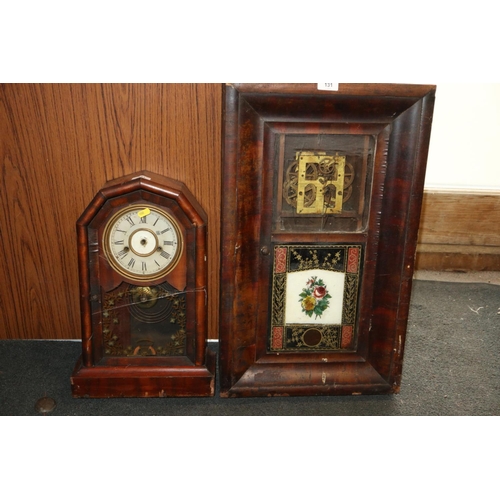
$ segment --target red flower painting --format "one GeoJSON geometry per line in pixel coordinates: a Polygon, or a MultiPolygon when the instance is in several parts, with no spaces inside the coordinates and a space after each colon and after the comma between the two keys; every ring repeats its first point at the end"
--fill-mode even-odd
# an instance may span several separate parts
{"type": "Polygon", "coordinates": [[[313,312],[315,315],[315,319],[321,316],[325,310],[329,307],[329,300],[331,297],[328,292],[326,285],[321,278],[319,281],[315,275],[306,282],[306,286],[299,295],[300,297],[299,302],[301,303],[302,311],[308,316],[312,318],[313,312]]]}

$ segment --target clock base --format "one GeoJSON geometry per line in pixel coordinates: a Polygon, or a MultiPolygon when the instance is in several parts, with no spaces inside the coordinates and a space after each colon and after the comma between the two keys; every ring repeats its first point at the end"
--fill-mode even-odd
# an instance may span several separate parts
{"type": "Polygon", "coordinates": [[[216,356],[209,346],[206,353],[206,366],[184,366],[170,367],[148,366],[127,367],[123,366],[97,366],[87,367],[83,366],[81,357],[77,363],[71,377],[71,386],[73,398],[97,398],[140,397],[148,398],[161,397],[210,397],[215,395],[215,380],[216,356]]]}

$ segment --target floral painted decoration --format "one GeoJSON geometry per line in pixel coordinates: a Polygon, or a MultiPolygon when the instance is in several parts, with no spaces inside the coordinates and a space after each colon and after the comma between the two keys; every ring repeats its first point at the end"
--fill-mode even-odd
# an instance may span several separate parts
{"type": "Polygon", "coordinates": [[[315,319],[321,316],[324,311],[329,307],[329,298],[331,298],[325,284],[322,279],[318,280],[316,276],[312,276],[307,282],[305,287],[300,294],[299,302],[301,302],[302,310],[307,316],[312,317],[313,313],[315,314],[315,319]]]}

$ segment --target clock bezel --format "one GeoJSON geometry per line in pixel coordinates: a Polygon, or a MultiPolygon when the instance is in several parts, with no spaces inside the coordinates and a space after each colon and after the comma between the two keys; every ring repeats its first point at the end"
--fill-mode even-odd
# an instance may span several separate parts
{"type": "Polygon", "coordinates": [[[108,263],[112,269],[125,278],[140,282],[150,282],[164,277],[175,269],[182,257],[184,246],[184,241],[183,232],[181,231],[180,224],[174,216],[156,205],[151,203],[134,203],[123,207],[111,216],[104,228],[102,239],[102,247],[108,263]],[[176,234],[178,243],[175,257],[167,266],[156,273],[147,274],[130,272],[118,264],[110,246],[109,238],[112,230],[117,221],[127,213],[145,209],[147,208],[156,211],[166,218],[172,225],[176,234]]]}

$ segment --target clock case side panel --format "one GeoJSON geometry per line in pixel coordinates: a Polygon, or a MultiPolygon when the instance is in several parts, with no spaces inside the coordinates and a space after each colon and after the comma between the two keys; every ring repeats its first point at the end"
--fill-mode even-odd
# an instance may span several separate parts
{"type": "MultiPolygon", "coordinates": [[[[413,257],[417,230],[430,129],[434,96],[434,86],[411,86],[408,92],[398,86],[382,86],[370,87],[347,85],[338,107],[346,111],[351,107],[355,116],[350,118],[355,123],[384,122],[391,128],[396,124],[396,129],[379,147],[385,148],[388,169],[391,173],[385,186],[379,186],[367,236],[374,248],[369,265],[373,279],[365,293],[374,303],[365,304],[363,321],[367,326],[367,342],[364,349],[350,359],[345,355],[324,356],[324,366],[307,363],[307,356],[280,356],[282,361],[270,362],[261,355],[262,320],[259,302],[267,302],[264,287],[269,285],[257,280],[260,225],[266,217],[261,202],[262,174],[256,170],[261,163],[264,121],[283,121],[284,106],[281,99],[290,107],[297,98],[314,92],[302,92],[304,85],[292,86],[297,92],[291,96],[276,96],[277,107],[266,108],[267,93],[261,96],[252,84],[246,84],[243,89],[251,95],[252,107],[248,104],[237,85],[226,86],[226,135],[224,161],[222,244],[223,249],[221,311],[221,396],[305,395],[318,394],[377,394],[397,392],[399,385],[413,264],[413,257]],[[388,283],[382,279],[384,274],[393,275],[394,284],[386,293],[390,306],[388,316],[384,314],[382,300],[375,297],[388,283]],[[401,210],[406,219],[397,223],[398,231],[389,231],[394,210],[401,210]],[[371,96],[379,96],[371,100],[366,113],[356,96],[371,96]],[[250,207],[242,201],[251,195],[256,202],[250,207]],[[253,193],[248,184],[252,174],[255,178],[253,193]],[[391,260],[394,249],[399,252],[399,259],[391,260]],[[379,314],[377,328],[373,326],[373,316],[379,314]],[[379,361],[381,349],[386,356],[379,361]],[[252,229],[246,228],[251,221],[252,229]]],[[[325,116],[325,122],[346,120],[333,104],[329,103],[331,117],[325,116]]],[[[295,116],[287,115],[289,121],[301,121],[295,116]]],[[[273,85],[272,92],[280,93],[280,89],[273,85]]]]}
{"type": "Polygon", "coordinates": [[[241,103],[239,92],[232,86],[225,86],[223,175],[222,180],[221,261],[220,278],[220,351],[219,355],[221,396],[235,384],[241,376],[255,361],[256,340],[253,328],[256,322],[258,299],[258,273],[252,274],[252,267],[243,265],[242,251],[255,253],[255,248],[250,248],[249,241],[253,244],[257,241],[256,236],[248,238],[239,231],[240,225],[258,230],[260,222],[252,218],[252,213],[241,213],[239,200],[243,198],[251,198],[259,193],[247,188],[246,192],[241,191],[241,179],[245,174],[243,169],[246,164],[248,170],[246,174],[251,176],[253,148],[245,149],[240,144],[240,134],[246,136],[251,144],[259,139],[254,134],[250,116],[258,119],[253,110],[241,103]],[[240,162],[244,164],[240,169],[240,162]]]}
{"type": "Polygon", "coordinates": [[[81,330],[82,340],[82,355],[80,363],[85,367],[90,367],[94,365],[93,344],[92,317],[92,309],[91,302],[92,298],[91,287],[91,282],[90,255],[95,249],[97,242],[90,244],[87,228],[100,207],[105,203],[106,198],[100,191],[94,198],[76,223],[77,237],[78,265],[79,274],[81,330]]]}
{"type": "Polygon", "coordinates": [[[147,171],[143,171],[107,183],[95,197],[77,222],[77,233],[80,285],[81,295],[82,354],[76,365],[71,380],[73,397],[155,397],[214,396],[215,378],[216,354],[207,341],[207,215],[183,183],[147,171]],[[97,366],[95,356],[96,340],[92,331],[91,278],[90,253],[98,251],[98,242],[90,241],[88,227],[105,203],[118,197],[141,190],[154,196],[161,196],[175,200],[193,226],[195,254],[191,263],[195,273],[192,290],[195,315],[193,322],[195,333],[194,359],[187,363],[181,358],[169,366],[154,366],[154,359],[144,366],[97,366]]]}
{"type": "Polygon", "coordinates": [[[398,393],[401,385],[404,352],[415,262],[418,232],[421,212],[426,168],[435,98],[435,87],[420,98],[420,100],[394,121],[392,135],[388,153],[388,171],[385,188],[384,203],[381,215],[381,235],[379,243],[372,315],[371,322],[372,336],[370,358],[372,364],[391,386],[391,392],[398,393]]]}

